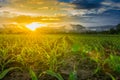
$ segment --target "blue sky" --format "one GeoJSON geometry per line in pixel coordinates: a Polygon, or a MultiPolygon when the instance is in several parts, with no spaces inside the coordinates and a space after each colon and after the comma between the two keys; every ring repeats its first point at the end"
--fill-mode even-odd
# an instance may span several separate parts
{"type": "MultiPolygon", "coordinates": [[[[5,20],[5,17],[7,17],[6,19],[10,18],[11,17],[15,17],[19,15],[34,16],[54,16],[58,15],[64,17],[64,18],[63,22],[69,24],[80,24],[84,26],[95,26],[112,25],[118,25],[116,24],[120,23],[120,0],[0,0],[0,21],[3,22],[8,21],[10,20],[5,20]],[[4,16],[4,21],[3,19],[4,16]]],[[[63,19],[62,17],[61,19],[63,19]]]]}

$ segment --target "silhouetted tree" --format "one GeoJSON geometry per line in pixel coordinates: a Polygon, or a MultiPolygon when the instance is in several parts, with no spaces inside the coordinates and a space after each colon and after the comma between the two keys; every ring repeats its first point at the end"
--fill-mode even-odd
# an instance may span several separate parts
{"type": "Polygon", "coordinates": [[[119,23],[116,27],[117,34],[118,33],[120,33],[120,25],[119,23]]]}
{"type": "Polygon", "coordinates": [[[111,34],[116,34],[117,33],[115,29],[113,28],[111,28],[109,32],[111,34]]]}

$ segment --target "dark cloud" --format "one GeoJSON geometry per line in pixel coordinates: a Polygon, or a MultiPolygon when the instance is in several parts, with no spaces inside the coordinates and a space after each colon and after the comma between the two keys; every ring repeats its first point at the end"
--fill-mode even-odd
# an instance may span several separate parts
{"type": "Polygon", "coordinates": [[[110,0],[117,3],[120,2],[120,0],[110,0]]]}
{"type": "MultiPolygon", "coordinates": [[[[105,5],[100,4],[103,2],[107,2],[120,3],[120,0],[57,0],[61,2],[73,3],[72,4],[77,6],[74,8],[81,9],[91,9],[103,7],[105,5]]],[[[112,6],[112,5],[111,4],[111,6],[112,6]]]]}
{"type": "Polygon", "coordinates": [[[120,10],[114,10],[110,9],[112,10],[108,10],[101,14],[108,16],[114,16],[112,17],[116,16],[119,16],[120,19],[120,10]]]}
{"type": "Polygon", "coordinates": [[[102,2],[105,0],[75,0],[71,2],[73,3],[72,4],[76,5],[76,8],[79,9],[87,9],[98,8],[102,6],[101,3],[102,2]]]}
{"type": "Polygon", "coordinates": [[[69,3],[75,5],[74,8],[74,10],[71,10],[72,14],[73,22],[77,23],[75,22],[77,22],[87,26],[91,26],[102,25],[115,25],[119,23],[120,23],[120,0],[58,0],[60,1],[69,3]]]}
{"type": "Polygon", "coordinates": [[[72,0],[59,0],[57,1],[64,2],[70,2],[72,0]]]}
{"type": "MultiPolygon", "coordinates": [[[[108,9],[110,10],[103,11],[105,12],[97,13],[86,13],[85,16],[100,16],[113,17],[118,16],[116,17],[120,18],[120,10],[108,9]]],[[[96,12],[97,12],[97,11],[96,10],[96,12]]]]}
{"type": "MultiPolygon", "coordinates": [[[[87,21],[83,19],[81,19],[87,22],[91,22],[92,26],[93,25],[91,21],[96,22],[95,24],[108,25],[115,25],[119,23],[120,23],[120,10],[114,10],[110,9],[112,10],[108,10],[102,13],[98,14],[93,13],[91,14],[86,14],[83,16],[87,16],[87,21]]],[[[86,17],[85,18],[86,20],[86,17]]],[[[80,18],[79,17],[79,19],[80,19],[80,18]]]]}

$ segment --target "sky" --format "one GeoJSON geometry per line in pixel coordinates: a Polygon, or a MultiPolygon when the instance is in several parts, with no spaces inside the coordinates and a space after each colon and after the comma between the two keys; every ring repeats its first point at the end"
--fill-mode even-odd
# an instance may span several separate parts
{"type": "Polygon", "coordinates": [[[37,22],[53,24],[62,24],[66,25],[73,24],[79,24],[87,27],[94,26],[114,25],[116,25],[120,23],[120,0],[0,0],[0,23],[5,23],[3,24],[12,23],[26,23],[37,22]]]}

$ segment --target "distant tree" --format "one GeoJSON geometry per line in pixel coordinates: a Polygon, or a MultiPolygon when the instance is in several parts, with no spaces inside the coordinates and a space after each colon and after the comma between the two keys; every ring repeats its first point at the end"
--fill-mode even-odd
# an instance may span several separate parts
{"type": "Polygon", "coordinates": [[[119,23],[116,27],[117,34],[118,33],[120,33],[120,25],[119,23]]]}
{"type": "Polygon", "coordinates": [[[117,33],[115,29],[113,28],[111,28],[109,32],[111,34],[116,34],[117,33]]]}

